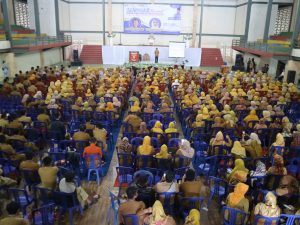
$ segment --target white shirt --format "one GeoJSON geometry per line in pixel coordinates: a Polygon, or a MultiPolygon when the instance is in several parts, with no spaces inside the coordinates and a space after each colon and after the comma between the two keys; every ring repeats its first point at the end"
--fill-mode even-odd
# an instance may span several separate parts
{"type": "Polygon", "coordinates": [[[59,189],[61,192],[68,193],[73,193],[76,189],[76,187],[74,183],[72,182],[66,182],[65,178],[63,178],[59,183],[59,189]]]}

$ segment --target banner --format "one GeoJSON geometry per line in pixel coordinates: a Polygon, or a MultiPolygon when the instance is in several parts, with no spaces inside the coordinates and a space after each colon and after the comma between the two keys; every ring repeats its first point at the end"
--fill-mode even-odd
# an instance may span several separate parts
{"type": "Polygon", "coordinates": [[[180,34],[181,20],[181,5],[167,5],[145,4],[124,4],[124,33],[149,34],[180,34]]]}

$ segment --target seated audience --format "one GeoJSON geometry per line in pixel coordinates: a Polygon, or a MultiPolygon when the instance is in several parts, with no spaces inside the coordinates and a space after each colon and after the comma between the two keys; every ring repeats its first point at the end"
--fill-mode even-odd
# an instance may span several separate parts
{"type": "Polygon", "coordinates": [[[178,193],[179,191],[179,186],[177,182],[175,180],[175,176],[174,172],[170,171],[167,171],[162,178],[160,182],[159,182],[155,185],[154,189],[157,193],[170,192],[174,192],[178,193]]]}
{"type": "Polygon", "coordinates": [[[30,224],[28,220],[22,217],[20,213],[20,205],[16,202],[13,201],[13,202],[8,203],[6,206],[6,210],[8,214],[7,216],[0,220],[0,224],[3,225],[28,225],[30,224]]]}
{"type": "Polygon", "coordinates": [[[41,182],[40,186],[46,188],[50,189],[54,189],[56,186],[56,181],[58,170],[59,169],[55,166],[52,166],[52,159],[48,156],[46,156],[43,160],[43,166],[38,169],[39,177],[40,175],[41,182]]]}
{"type": "MultiPolygon", "coordinates": [[[[229,194],[226,200],[226,205],[229,207],[237,209],[247,213],[249,212],[249,201],[245,196],[249,188],[249,186],[243,183],[238,183],[235,187],[233,192],[229,194]]],[[[242,219],[241,215],[238,214],[236,220],[236,225],[239,225],[244,223],[244,221],[242,221],[242,219]]],[[[226,213],[225,211],[225,217],[227,220],[230,216],[227,211],[226,213]]]]}
{"type": "Polygon", "coordinates": [[[150,215],[144,221],[146,225],[159,225],[157,224],[164,225],[176,225],[176,223],[174,219],[170,216],[165,214],[163,206],[161,202],[157,200],[156,200],[153,206],[152,205],[152,210],[150,215]]]}
{"type": "Polygon", "coordinates": [[[152,155],[154,152],[153,146],[151,144],[151,138],[149,136],[145,136],[143,140],[143,144],[138,147],[137,152],[138,155],[152,155]]]}

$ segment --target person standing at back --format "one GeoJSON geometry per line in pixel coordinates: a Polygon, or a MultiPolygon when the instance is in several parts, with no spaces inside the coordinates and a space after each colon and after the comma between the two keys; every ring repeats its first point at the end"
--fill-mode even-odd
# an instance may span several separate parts
{"type": "Polygon", "coordinates": [[[157,47],[155,50],[155,63],[158,63],[159,53],[160,53],[157,47]]]}

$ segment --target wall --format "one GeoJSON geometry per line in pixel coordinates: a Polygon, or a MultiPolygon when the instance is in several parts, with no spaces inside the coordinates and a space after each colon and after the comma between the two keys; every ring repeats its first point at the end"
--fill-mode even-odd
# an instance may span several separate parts
{"type": "Polygon", "coordinates": [[[51,1],[47,0],[38,0],[39,15],[40,23],[40,29],[41,33],[45,33],[50,36],[56,36],[56,24],[55,9],[54,0],[51,1]]]}
{"type": "Polygon", "coordinates": [[[60,48],[54,48],[42,52],[43,56],[42,57],[43,61],[40,63],[45,66],[51,65],[59,63],[63,61],[62,58],[62,49],[60,48]]]}
{"type": "Polygon", "coordinates": [[[236,8],[235,21],[234,34],[243,35],[244,35],[246,22],[247,9],[247,5],[244,5],[236,8]]]}
{"type": "Polygon", "coordinates": [[[289,60],[286,65],[285,69],[284,80],[288,79],[287,78],[287,75],[289,70],[294,70],[296,71],[295,84],[297,84],[299,79],[300,79],[300,62],[298,61],[289,60]]]}
{"type": "Polygon", "coordinates": [[[59,1],[59,13],[60,29],[63,30],[70,30],[70,9],[69,4],[65,3],[67,2],[59,1]]]}

